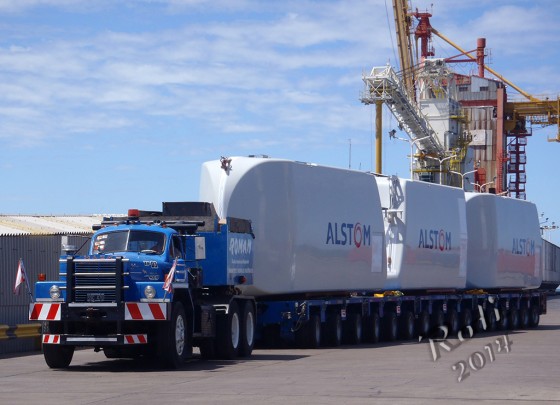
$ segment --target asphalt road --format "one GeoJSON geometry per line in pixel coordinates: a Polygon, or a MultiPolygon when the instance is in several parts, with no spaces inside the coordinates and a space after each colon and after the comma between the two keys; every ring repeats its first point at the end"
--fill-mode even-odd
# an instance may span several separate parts
{"type": "Polygon", "coordinates": [[[551,297],[547,315],[541,316],[541,325],[536,329],[502,333],[483,333],[461,342],[457,339],[447,341],[449,351],[441,345],[431,345],[428,341],[305,350],[297,349],[256,350],[250,359],[238,361],[204,361],[195,358],[178,371],[162,371],[145,362],[129,360],[107,360],[103,354],[88,350],[77,351],[69,369],[53,371],[47,367],[40,352],[25,356],[0,358],[0,402],[4,404],[109,404],[181,403],[300,404],[365,404],[387,402],[401,404],[466,403],[501,404],[507,401],[511,404],[560,403],[560,297],[551,297]]]}

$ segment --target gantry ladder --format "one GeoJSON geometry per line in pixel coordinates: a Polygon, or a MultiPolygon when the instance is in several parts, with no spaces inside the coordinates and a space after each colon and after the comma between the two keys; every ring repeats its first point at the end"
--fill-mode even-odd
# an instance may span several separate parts
{"type": "Polygon", "coordinates": [[[361,97],[361,102],[367,105],[380,101],[384,102],[398,121],[399,125],[407,134],[412,142],[416,142],[419,149],[423,150],[427,153],[441,156],[445,154],[445,151],[438,139],[435,132],[420,110],[416,103],[410,99],[401,79],[390,65],[383,67],[374,67],[369,75],[362,75],[366,88],[361,97]]]}

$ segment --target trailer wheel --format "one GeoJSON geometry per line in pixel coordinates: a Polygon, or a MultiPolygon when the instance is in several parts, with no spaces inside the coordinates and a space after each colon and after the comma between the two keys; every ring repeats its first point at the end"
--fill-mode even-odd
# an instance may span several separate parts
{"type": "Polygon", "coordinates": [[[378,313],[372,313],[372,314],[364,318],[363,322],[364,324],[364,337],[366,342],[373,343],[378,343],[380,339],[380,319],[378,313]]]}
{"type": "Polygon", "coordinates": [[[305,348],[314,349],[318,348],[321,344],[321,322],[319,314],[312,314],[309,319],[296,333],[296,342],[298,347],[305,348]]]}
{"type": "Polygon", "coordinates": [[[486,326],[487,325],[486,331],[487,331],[491,332],[496,330],[497,328],[497,323],[495,311],[493,307],[489,308],[485,311],[486,326]]]}
{"type": "Polygon", "coordinates": [[[362,318],[361,314],[355,313],[350,313],[348,318],[345,322],[344,339],[345,343],[355,345],[360,344],[362,340],[363,329],[362,328],[362,318]]]}
{"type": "Polygon", "coordinates": [[[458,334],[459,328],[459,317],[456,309],[451,309],[448,311],[447,320],[447,324],[449,329],[448,334],[448,336],[455,336],[458,334]]]}
{"type": "Polygon", "coordinates": [[[403,315],[401,315],[401,324],[399,329],[401,330],[401,335],[402,339],[406,340],[410,340],[414,338],[415,334],[415,321],[414,314],[410,311],[405,311],[403,315]]]}
{"type": "Polygon", "coordinates": [[[217,338],[216,336],[217,343],[216,350],[219,358],[230,360],[235,358],[239,353],[240,339],[241,335],[239,307],[235,300],[230,303],[228,313],[217,318],[217,338]]]}
{"type": "Polygon", "coordinates": [[[521,329],[527,329],[529,325],[529,312],[527,308],[526,307],[522,307],[519,311],[519,325],[521,329]]]}
{"type": "Polygon", "coordinates": [[[241,341],[239,349],[239,356],[243,357],[247,357],[251,355],[254,347],[255,333],[256,323],[254,309],[253,304],[248,301],[244,303],[243,315],[241,321],[241,332],[240,337],[241,341]]]}
{"type": "Polygon", "coordinates": [[[383,330],[384,340],[389,341],[395,341],[398,336],[398,321],[396,313],[393,311],[388,311],[383,318],[383,330]]]}
{"type": "Polygon", "coordinates": [[[466,337],[472,337],[473,333],[472,320],[472,312],[470,308],[463,308],[461,312],[460,319],[461,319],[460,323],[461,337],[465,338],[466,337]]]}
{"type": "MultiPolygon", "coordinates": [[[[66,368],[70,365],[74,352],[74,346],[64,346],[57,344],[43,344],[42,346],[44,358],[46,363],[49,367],[54,369],[59,368],[66,368]]],[[[60,327],[63,325],[53,322],[44,322],[42,325],[42,334],[56,333],[61,332],[60,327]]]]}
{"type": "Polygon", "coordinates": [[[431,320],[431,324],[436,338],[444,338],[444,333],[441,329],[440,327],[444,326],[445,320],[445,316],[442,308],[435,308],[432,313],[431,320]]]}
{"type": "Polygon", "coordinates": [[[502,310],[501,312],[500,310],[500,319],[498,323],[498,328],[501,330],[507,330],[509,327],[510,320],[508,312],[506,310],[502,310]]]}
{"type": "Polygon", "coordinates": [[[340,313],[338,311],[328,314],[324,334],[326,338],[326,343],[331,346],[340,346],[342,342],[342,322],[340,313]]]}
{"type": "Polygon", "coordinates": [[[515,330],[519,328],[519,313],[517,309],[511,309],[509,312],[509,329],[511,330],[515,330]]]}
{"type": "Polygon", "coordinates": [[[430,318],[429,313],[425,310],[418,315],[417,324],[418,335],[422,337],[426,337],[429,335],[430,331],[430,318]]]}
{"type": "Polygon", "coordinates": [[[177,301],[173,303],[170,321],[160,325],[160,332],[158,344],[158,355],[160,363],[163,367],[176,369],[180,367],[189,354],[189,347],[191,348],[188,335],[188,322],[182,302],[177,301]]]}

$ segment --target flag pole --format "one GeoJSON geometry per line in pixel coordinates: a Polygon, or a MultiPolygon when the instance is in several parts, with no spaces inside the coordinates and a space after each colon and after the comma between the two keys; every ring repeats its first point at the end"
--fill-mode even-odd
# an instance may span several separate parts
{"type": "Polygon", "coordinates": [[[34,301],[33,295],[30,287],[27,273],[25,269],[24,263],[22,258],[19,259],[19,264],[21,267],[23,278],[24,278],[27,291],[30,298],[30,302],[33,303],[34,301]]]}

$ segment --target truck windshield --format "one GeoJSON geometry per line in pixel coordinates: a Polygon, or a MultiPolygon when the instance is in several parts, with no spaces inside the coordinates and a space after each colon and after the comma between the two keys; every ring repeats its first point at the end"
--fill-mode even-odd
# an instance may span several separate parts
{"type": "Polygon", "coordinates": [[[103,254],[119,252],[140,252],[150,254],[162,254],[165,246],[165,235],[159,232],[141,231],[129,230],[131,231],[121,231],[99,234],[95,238],[93,242],[93,254],[103,254]]]}

